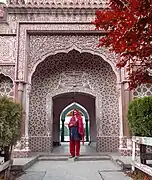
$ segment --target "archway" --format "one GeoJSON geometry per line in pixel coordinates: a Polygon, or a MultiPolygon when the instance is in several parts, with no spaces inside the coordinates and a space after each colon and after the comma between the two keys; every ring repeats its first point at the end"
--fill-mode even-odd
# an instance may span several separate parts
{"type": "Polygon", "coordinates": [[[64,124],[70,123],[69,122],[70,118],[71,118],[72,114],[71,114],[74,109],[80,110],[79,111],[82,117],[85,131],[85,142],[89,142],[89,131],[90,127],[89,124],[90,126],[89,119],[89,115],[87,111],[84,107],[79,104],[75,102],[69,105],[64,109],[63,110],[61,113],[60,118],[60,130],[61,142],[64,142],[69,141],[69,133],[68,126],[64,124]],[[66,136],[66,140],[65,138],[66,136]]]}
{"type": "Polygon", "coordinates": [[[97,142],[97,151],[117,151],[119,146],[119,134],[120,130],[119,125],[119,111],[118,92],[116,86],[117,80],[116,76],[111,67],[111,66],[100,57],[89,53],[81,53],[77,51],[73,50],[68,53],[60,53],[48,57],[41,63],[37,67],[32,77],[32,83],[30,96],[29,117],[29,133],[30,149],[33,151],[51,151],[53,146],[53,142],[59,142],[59,135],[54,133],[59,131],[59,124],[60,114],[65,107],[71,103],[76,102],[82,105],[87,109],[83,103],[75,101],[73,97],[76,93],[81,94],[87,94],[87,96],[92,96],[95,105],[93,109],[94,115],[94,122],[96,122],[95,132],[91,131],[91,141],[97,142]],[[62,100],[63,94],[66,94],[72,99],[62,108],[59,106],[63,103],[59,102],[56,106],[59,108],[60,107],[60,111],[55,109],[55,100],[60,96],[61,102],[62,100]]]}

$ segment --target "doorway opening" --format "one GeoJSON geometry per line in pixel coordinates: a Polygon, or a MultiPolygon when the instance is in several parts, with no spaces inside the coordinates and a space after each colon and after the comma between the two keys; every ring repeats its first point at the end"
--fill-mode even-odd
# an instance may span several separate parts
{"type": "Polygon", "coordinates": [[[61,112],[60,119],[60,140],[61,144],[63,142],[69,142],[70,138],[69,140],[69,130],[68,125],[67,125],[72,117],[73,110],[76,109],[78,110],[81,115],[81,118],[82,116],[84,126],[85,136],[84,138],[85,142],[89,142],[90,140],[90,126],[89,115],[87,111],[84,107],[79,104],[75,102],[69,105],[61,112]]]}
{"type": "Polygon", "coordinates": [[[96,149],[96,137],[97,133],[96,124],[96,118],[95,101],[96,101],[95,97],[89,94],[80,92],[68,92],[70,93],[65,93],[57,95],[52,98],[53,102],[53,146],[55,147],[64,145],[69,143],[69,129],[66,123],[68,123],[71,117],[73,109],[78,109],[81,114],[83,119],[85,131],[85,143],[88,148],[88,144],[92,144],[96,149]]]}

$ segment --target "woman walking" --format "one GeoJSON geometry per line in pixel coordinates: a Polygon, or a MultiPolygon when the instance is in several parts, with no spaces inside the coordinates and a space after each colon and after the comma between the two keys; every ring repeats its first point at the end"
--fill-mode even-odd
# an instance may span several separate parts
{"type": "Polygon", "coordinates": [[[82,118],[78,110],[73,110],[73,114],[68,125],[70,132],[70,154],[71,154],[70,158],[74,158],[72,157],[78,158],[80,154],[80,143],[81,139],[84,145],[84,127],[82,118]]]}

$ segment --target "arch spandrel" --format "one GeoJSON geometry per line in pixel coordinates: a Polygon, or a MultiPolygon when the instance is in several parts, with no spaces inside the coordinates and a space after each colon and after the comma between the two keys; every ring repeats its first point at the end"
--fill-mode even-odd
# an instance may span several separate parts
{"type": "Polygon", "coordinates": [[[75,50],[79,52],[80,53],[90,53],[91,55],[95,55],[100,57],[106,62],[110,65],[116,76],[118,82],[120,81],[119,76],[120,76],[117,68],[116,68],[114,60],[116,58],[114,54],[103,48],[101,49],[97,47],[98,41],[99,36],[31,36],[30,39],[30,57],[28,63],[28,80],[31,84],[31,80],[32,76],[36,69],[38,65],[42,62],[48,57],[52,55],[55,55],[59,53],[68,53],[73,50],[75,50]]]}
{"type": "Polygon", "coordinates": [[[5,66],[0,66],[0,74],[4,74],[2,75],[9,77],[13,82],[14,84],[15,76],[15,67],[13,66],[7,66],[3,65],[5,66]]]}

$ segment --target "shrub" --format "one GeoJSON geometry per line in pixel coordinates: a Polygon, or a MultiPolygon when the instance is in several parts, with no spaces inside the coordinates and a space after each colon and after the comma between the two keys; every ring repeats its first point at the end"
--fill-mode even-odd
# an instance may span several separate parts
{"type": "Polygon", "coordinates": [[[144,97],[135,99],[130,103],[128,111],[128,119],[129,125],[134,136],[148,136],[146,137],[152,136],[152,96],[148,96],[150,97],[144,97]]]}
{"type": "Polygon", "coordinates": [[[21,116],[21,109],[20,105],[16,103],[11,99],[5,96],[1,96],[0,99],[0,150],[1,152],[4,151],[4,161],[10,160],[10,158],[12,150],[13,145],[15,145],[17,141],[20,137],[21,116]]]}

